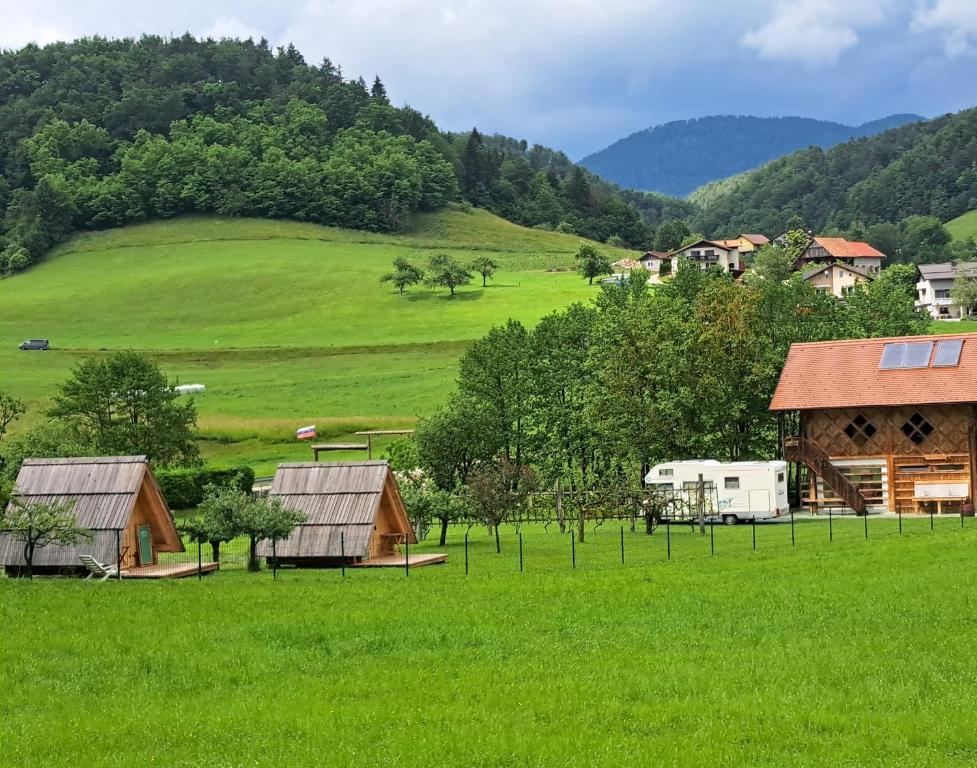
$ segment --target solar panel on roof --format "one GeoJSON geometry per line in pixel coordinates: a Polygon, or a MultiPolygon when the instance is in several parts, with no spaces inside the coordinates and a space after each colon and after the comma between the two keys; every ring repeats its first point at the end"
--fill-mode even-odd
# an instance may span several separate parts
{"type": "Polygon", "coordinates": [[[933,342],[916,342],[907,344],[907,351],[903,361],[902,368],[923,368],[928,367],[933,348],[933,342]]]}
{"type": "Polygon", "coordinates": [[[928,366],[933,347],[933,342],[915,342],[911,343],[901,342],[899,343],[888,343],[884,345],[883,352],[879,367],[882,370],[926,368],[928,366]]]}
{"type": "Polygon", "coordinates": [[[907,343],[887,343],[884,346],[879,368],[882,370],[888,370],[902,367],[902,361],[905,355],[907,343]]]}
{"type": "Polygon", "coordinates": [[[953,339],[938,342],[936,346],[936,351],[933,363],[933,367],[953,367],[959,364],[964,339],[953,339]]]}

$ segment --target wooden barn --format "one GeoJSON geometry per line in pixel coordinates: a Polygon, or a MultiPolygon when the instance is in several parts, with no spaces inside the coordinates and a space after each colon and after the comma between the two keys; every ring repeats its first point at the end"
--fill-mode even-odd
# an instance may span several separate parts
{"type": "Polygon", "coordinates": [[[807,467],[807,479],[799,490],[803,503],[815,511],[824,506],[847,506],[860,513],[872,508],[882,511],[959,513],[972,510],[977,485],[977,334],[851,340],[797,344],[791,347],[770,407],[780,414],[784,438],[784,458],[807,467]]]}
{"type": "MultiPolygon", "coordinates": [[[[396,480],[387,461],[367,461],[292,463],[281,464],[276,472],[268,497],[280,499],[288,508],[304,513],[306,519],[287,540],[275,542],[265,541],[259,545],[259,555],[276,559],[280,565],[338,567],[344,557],[348,564],[377,565],[404,565],[407,547],[417,541],[402,500],[396,480]]],[[[444,561],[445,555],[411,555],[409,564],[418,565],[444,561]]]]}
{"type": "MultiPolygon", "coordinates": [[[[81,555],[90,555],[102,564],[113,565],[120,563],[123,570],[137,575],[141,568],[148,575],[158,563],[160,552],[183,552],[184,548],[169,510],[145,456],[124,457],[31,459],[24,461],[14,486],[13,497],[23,502],[73,502],[72,512],[79,526],[90,530],[92,537],[69,546],[48,545],[35,551],[34,573],[82,571],[81,555]]],[[[24,567],[23,543],[9,535],[0,535],[0,563],[11,573],[24,567]]]]}

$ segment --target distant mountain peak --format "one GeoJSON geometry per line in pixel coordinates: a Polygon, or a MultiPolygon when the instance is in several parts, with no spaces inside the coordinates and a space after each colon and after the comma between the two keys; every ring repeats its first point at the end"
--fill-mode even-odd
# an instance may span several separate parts
{"type": "Polygon", "coordinates": [[[704,184],[749,170],[779,157],[809,146],[831,147],[846,140],[874,135],[887,129],[926,119],[918,115],[897,114],[854,126],[834,122],[796,116],[760,117],[741,115],[715,115],[668,122],[638,131],[581,160],[579,164],[608,180],[625,187],[677,196],[686,196],[704,184]]]}

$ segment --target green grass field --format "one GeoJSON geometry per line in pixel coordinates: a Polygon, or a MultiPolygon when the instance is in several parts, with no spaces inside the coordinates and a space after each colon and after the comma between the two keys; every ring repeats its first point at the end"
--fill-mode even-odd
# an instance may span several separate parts
{"type": "Polygon", "coordinates": [[[946,228],[950,233],[954,239],[977,238],[977,210],[970,211],[946,223],[946,228]]]}
{"type": "Polygon", "coordinates": [[[631,766],[972,766],[977,760],[977,738],[972,722],[977,683],[974,670],[977,522],[960,531],[958,519],[909,521],[901,538],[892,520],[872,520],[871,539],[864,540],[861,521],[837,521],[832,544],[824,522],[798,524],[796,549],[790,546],[789,525],[762,526],[754,554],[748,527],[716,529],[716,556],[710,556],[708,538],[672,529],[673,559],[666,561],[664,536],[625,532],[628,562],[619,564],[619,529],[609,522],[577,547],[577,569],[570,570],[569,537],[526,527],[524,573],[519,573],[515,534],[507,531],[500,556],[483,528],[471,531],[471,575],[465,576],[460,530],[453,533],[448,564],[414,571],[348,571],[287,571],[249,575],[239,569],[177,582],[0,581],[0,676],[4,766],[106,765],[123,757],[128,764],[205,768],[248,766],[631,766]]]}
{"type": "MultiPolygon", "coordinates": [[[[204,383],[209,390],[197,398],[206,457],[216,462],[250,461],[260,473],[271,473],[279,460],[307,457],[308,448],[293,441],[295,428],[315,422],[323,438],[346,437],[357,429],[408,426],[443,400],[455,377],[456,361],[468,343],[511,316],[531,325],[547,313],[593,296],[596,291],[571,270],[579,238],[518,227],[487,213],[451,211],[419,217],[410,235],[386,236],[287,222],[199,217],[153,223],[78,236],[29,272],[0,282],[0,387],[27,400],[37,418],[59,383],[80,360],[105,350],[132,348],[149,352],[181,383],[204,383]],[[437,249],[465,261],[487,253],[502,265],[486,289],[479,279],[453,299],[444,291],[415,286],[404,297],[376,281],[401,254],[421,265],[437,249]],[[49,338],[56,350],[46,353],[22,353],[15,346],[31,336],[49,338]]],[[[607,248],[613,259],[629,254],[607,248]]]]}

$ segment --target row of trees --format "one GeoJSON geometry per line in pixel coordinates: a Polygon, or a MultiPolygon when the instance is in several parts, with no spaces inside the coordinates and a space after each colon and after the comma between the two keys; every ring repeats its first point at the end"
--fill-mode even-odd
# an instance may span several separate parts
{"type": "Polygon", "coordinates": [[[481,276],[483,288],[487,285],[487,280],[495,274],[499,266],[496,261],[486,256],[481,256],[474,259],[466,266],[462,264],[446,253],[437,253],[428,260],[427,266],[423,269],[412,264],[404,257],[397,257],[393,263],[393,270],[380,276],[379,283],[392,283],[401,295],[411,286],[423,283],[432,287],[444,287],[449,289],[451,296],[455,295],[456,288],[471,283],[473,271],[481,276]]]}
{"type": "Polygon", "coordinates": [[[469,348],[460,362],[457,390],[440,409],[419,423],[411,442],[393,456],[402,470],[419,467],[436,497],[412,503],[414,509],[436,509],[443,528],[455,517],[474,513],[492,523],[519,507],[522,489],[534,485],[564,488],[580,517],[595,513],[594,505],[611,504],[639,490],[644,470],[652,463],[678,458],[711,457],[727,460],[774,457],[777,451],[778,427],[767,407],[791,342],[920,333],[926,330],[928,319],[914,308],[914,297],[903,266],[884,271],[876,281],[856,288],[844,303],[818,292],[798,277],[757,273],[750,283],[736,283],[718,271],[704,272],[693,265],[680,265],[673,280],[651,289],[643,275],[604,288],[592,305],[576,304],[542,319],[532,331],[514,320],[495,328],[469,348]],[[495,506],[480,501],[485,484],[494,489],[495,506]],[[470,503],[448,502],[453,497],[470,503]]]}

